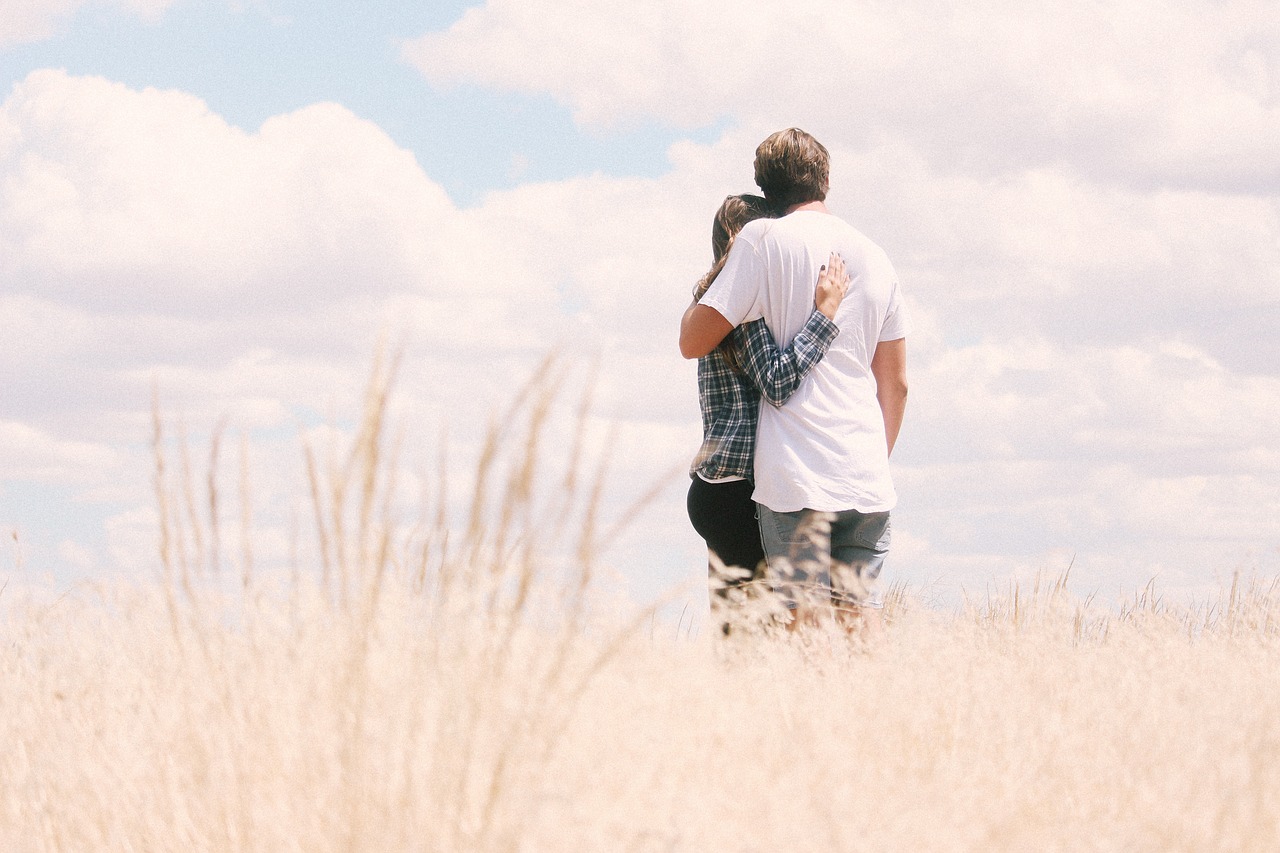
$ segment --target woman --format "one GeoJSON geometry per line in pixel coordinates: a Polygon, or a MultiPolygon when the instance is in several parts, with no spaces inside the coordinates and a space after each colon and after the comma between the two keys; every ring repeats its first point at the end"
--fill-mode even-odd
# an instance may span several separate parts
{"type": "MultiPolygon", "coordinates": [[[[760,398],[781,407],[825,353],[839,330],[832,320],[849,284],[841,259],[833,254],[822,270],[815,292],[815,308],[805,325],[788,346],[780,350],[762,318],[736,327],[718,348],[698,361],[699,398],[703,425],[703,443],[691,466],[687,508],[693,527],[707,543],[714,589],[713,608],[733,598],[734,592],[762,576],[764,557],[752,494],[752,471],[760,398]],[[729,572],[720,571],[720,567],[735,567],[729,572]]],[[[761,196],[742,195],[725,198],[713,221],[713,266],[694,288],[694,303],[701,298],[723,267],[735,235],[750,220],[774,215],[761,196]]]]}

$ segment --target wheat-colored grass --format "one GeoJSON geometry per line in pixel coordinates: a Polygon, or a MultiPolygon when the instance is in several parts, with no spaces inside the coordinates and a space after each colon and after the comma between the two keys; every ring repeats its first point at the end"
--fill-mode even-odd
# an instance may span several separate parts
{"type": "Polygon", "coordinates": [[[1169,606],[1151,589],[1114,609],[1072,599],[1064,580],[982,599],[945,614],[894,595],[885,640],[867,648],[833,634],[738,629],[731,638],[680,639],[638,611],[612,610],[591,602],[602,527],[595,515],[604,473],[588,476],[576,452],[557,472],[540,471],[549,412],[560,391],[555,364],[548,364],[491,433],[478,469],[470,516],[458,531],[397,522],[384,412],[392,369],[376,369],[364,421],[348,453],[307,450],[320,564],[285,578],[254,574],[250,544],[228,550],[213,523],[220,502],[213,479],[202,498],[189,462],[170,463],[157,418],[157,492],[162,520],[163,575],[151,584],[80,586],[56,598],[0,591],[0,849],[7,851],[273,851],[1258,850],[1280,850],[1280,597],[1275,586],[1241,580],[1215,604],[1169,606]],[[570,560],[544,557],[545,531],[576,540],[570,560]],[[556,482],[548,498],[533,486],[556,482]]]}

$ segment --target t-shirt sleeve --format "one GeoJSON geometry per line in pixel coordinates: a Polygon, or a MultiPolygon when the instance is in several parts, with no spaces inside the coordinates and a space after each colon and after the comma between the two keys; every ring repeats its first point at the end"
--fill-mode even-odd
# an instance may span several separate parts
{"type": "Polygon", "coordinates": [[[762,317],[760,296],[766,279],[765,266],[755,245],[740,233],[730,250],[724,267],[701,299],[700,304],[713,308],[734,326],[762,317]]]}
{"type": "Polygon", "coordinates": [[[900,288],[895,278],[892,289],[887,311],[879,337],[879,342],[898,340],[907,337],[908,327],[907,309],[901,295],[900,288]]]}

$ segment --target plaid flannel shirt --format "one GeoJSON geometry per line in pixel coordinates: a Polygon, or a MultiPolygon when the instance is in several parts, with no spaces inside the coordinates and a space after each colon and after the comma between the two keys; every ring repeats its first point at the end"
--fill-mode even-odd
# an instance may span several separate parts
{"type": "Polygon", "coordinates": [[[731,332],[743,370],[741,374],[732,368],[719,348],[698,360],[699,399],[703,424],[703,442],[689,472],[713,480],[733,477],[752,478],[755,443],[761,396],[774,406],[780,406],[790,397],[804,377],[824,356],[839,331],[835,323],[815,309],[802,329],[785,349],[779,349],[763,318],[740,325],[731,332]]]}

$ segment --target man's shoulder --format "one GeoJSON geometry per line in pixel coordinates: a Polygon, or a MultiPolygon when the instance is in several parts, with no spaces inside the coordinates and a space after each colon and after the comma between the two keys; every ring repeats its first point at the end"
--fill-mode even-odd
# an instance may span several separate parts
{"type": "Polygon", "coordinates": [[[813,221],[809,225],[815,235],[827,241],[850,260],[859,257],[863,262],[874,266],[891,265],[887,254],[884,249],[867,235],[852,224],[837,216],[829,214],[821,221],[813,221]]]}
{"type": "Polygon", "coordinates": [[[875,242],[851,223],[834,214],[814,211],[798,211],[777,219],[765,219],[749,222],[742,230],[738,238],[766,255],[807,253],[820,255],[823,259],[830,250],[838,251],[850,262],[877,269],[892,271],[892,265],[886,252],[875,242]]]}
{"type": "Polygon", "coordinates": [[[857,228],[839,216],[828,212],[806,211],[798,211],[775,220],[776,228],[771,232],[791,239],[811,237],[823,239],[831,239],[869,241],[857,228]]]}

